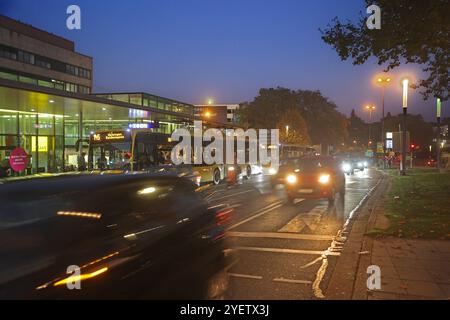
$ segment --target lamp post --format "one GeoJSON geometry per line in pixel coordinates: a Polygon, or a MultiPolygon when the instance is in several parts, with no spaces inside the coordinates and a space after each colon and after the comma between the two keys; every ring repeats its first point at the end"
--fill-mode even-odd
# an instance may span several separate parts
{"type": "Polygon", "coordinates": [[[406,175],[406,155],[407,151],[406,130],[407,106],[408,102],[408,95],[409,79],[403,79],[402,82],[403,91],[402,104],[403,109],[402,140],[402,155],[401,162],[400,175],[406,175]]]}
{"type": "Polygon", "coordinates": [[[376,107],[373,105],[366,105],[365,109],[369,112],[369,135],[368,146],[371,145],[371,124],[372,116],[372,112],[375,111],[376,107]]]}
{"type": "Polygon", "coordinates": [[[438,97],[436,103],[437,109],[437,115],[436,113],[437,119],[437,135],[436,154],[436,162],[438,170],[440,170],[441,165],[440,148],[440,141],[441,131],[440,127],[441,113],[441,99],[439,98],[438,97]]]}
{"type": "Polygon", "coordinates": [[[390,77],[382,78],[384,77],[379,77],[377,80],[377,82],[381,85],[382,91],[382,109],[381,128],[381,140],[383,148],[383,155],[386,151],[385,145],[384,128],[385,108],[385,90],[387,85],[391,82],[391,78],[390,77]]]}

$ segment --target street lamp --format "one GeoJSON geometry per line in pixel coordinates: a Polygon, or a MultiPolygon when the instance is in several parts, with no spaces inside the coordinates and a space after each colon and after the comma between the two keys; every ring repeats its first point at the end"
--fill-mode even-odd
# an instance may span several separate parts
{"type": "Polygon", "coordinates": [[[207,100],[207,104],[209,105],[213,105],[214,104],[214,100],[210,98],[207,100]]]}
{"type": "Polygon", "coordinates": [[[440,158],[440,145],[441,131],[440,127],[441,113],[441,100],[442,99],[438,98],[436,100],[437,114],[436,112],[437,120],[437,139],[436,158],[437,167],[440,171],[441,156],[440,158]]]}
{"type": "Polygon", "coordinates": [[[381,85],[382,91],[382,109],[381,128],[381,140],[383,148],[383,153],[385,153],[385,145],[384,128],[385,108],[385,90],[387,85],[391,82],[391,78],[389,77],[379,77],[377,80],[377,82],[381,85]]]}
{"type": "MultiPolygon", "coordinates": [[[[365,108],[369,113],[369,143],[371,140],[371,124],[372,116],[372,112],[374,112],[376,108],[375,105],[366,105],[365,108]]],[[[369,145],[371,144],[370,142],[369,145]]]]}
{"type": "Polygon", "coordinates": [[[406,155],[407,151],[406,144],[406,125],[407,111],[408,97],[409,79],[406,78],[402,80],[403,95],[402,96],[403,117],[402,134],[402,157],[401,162],[400,175],[406,175],[406,155]]]}

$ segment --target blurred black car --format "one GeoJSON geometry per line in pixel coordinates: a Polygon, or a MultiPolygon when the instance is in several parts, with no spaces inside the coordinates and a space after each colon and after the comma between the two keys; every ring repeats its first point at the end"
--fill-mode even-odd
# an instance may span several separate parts
{"type": "Polygon", "coordinates": [[[2,202],[0,209],[0,299],[113,299],[134,298],[139,299],[210,298],[210,281],[223,266],[222,239],[224,232],[224,226],[230,218],[231,210],[221,207],[210,209],[196,190],[196,185],[187,179],[164,175],[137,174],[133,175],[109,175],[62,177],[8,183],[0,186],[0,195],[2,202]]]}

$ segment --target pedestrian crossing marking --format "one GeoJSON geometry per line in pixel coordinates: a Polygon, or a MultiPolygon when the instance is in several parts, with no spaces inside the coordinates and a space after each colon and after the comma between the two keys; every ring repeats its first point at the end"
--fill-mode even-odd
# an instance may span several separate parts
{"type": "Polygon", "coordinates": [[[277,231],[280,232],[301,233],[307,226],[313,232],[316,230],[320,223],[323,213],[327,211],[328,207],[325,205],[318,205],[310,211],[306,213],[301,213],[296,216],[281,228],[277,231]]]}

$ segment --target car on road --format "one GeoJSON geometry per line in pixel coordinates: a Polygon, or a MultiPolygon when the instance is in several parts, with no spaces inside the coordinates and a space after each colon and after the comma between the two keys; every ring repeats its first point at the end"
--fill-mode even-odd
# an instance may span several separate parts
{"type": "Polygon", "coordinates": [[[303,158],[291,159],[280,167],[278,177],[283,183],[289,200],[293,202],[297,198],[326,198],[332,203],[339,192],[342,197],[345,193],[345,176],[340,167],[340,162],[331,157],[325,157],[313,156],[303,158]]]}
{"type": "Polygon", "coordinates": [[[211,281],[218,270],[223,270],[223,254],[222,241],[225,227],[233,211],[225,206],[210,208],[203,199],[197,187],[191,180],[165,174],[122,174],[118,175],[86,175],[45,178],[6,183],[1,188],[2,205],[0,210],[0,253],[2,260],[0,267],[0,299],[96,299],[147,298],[151,299],[174,298],[209,298],[211,281]]]}

